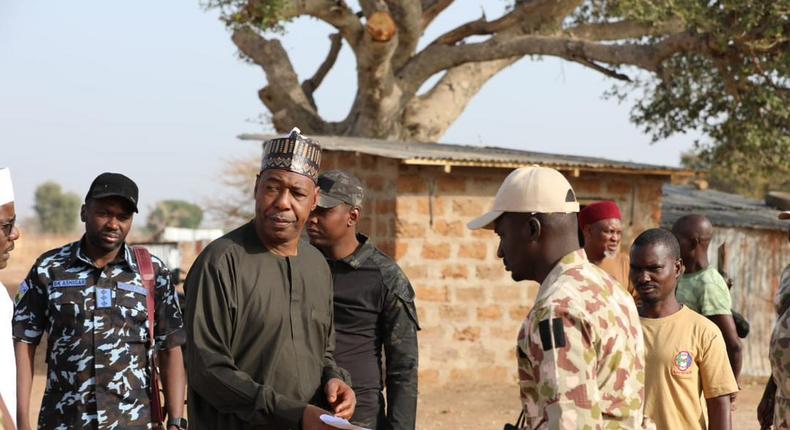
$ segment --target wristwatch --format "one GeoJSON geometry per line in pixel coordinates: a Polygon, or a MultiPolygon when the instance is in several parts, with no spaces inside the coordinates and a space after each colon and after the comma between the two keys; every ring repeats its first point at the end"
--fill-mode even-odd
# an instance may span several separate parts
{"type": "Polygon", "coordinates": [[[187,430],[188,426],[188,422],[186,418],[180,417],[182,418],[169,418],[167,422],[166,426],[168,429],[172,426],[176,427],[180,430],[187,430]]]}

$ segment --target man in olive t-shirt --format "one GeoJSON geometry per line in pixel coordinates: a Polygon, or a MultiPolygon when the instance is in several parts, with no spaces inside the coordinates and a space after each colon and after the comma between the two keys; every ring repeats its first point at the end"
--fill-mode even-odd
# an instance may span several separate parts
{"type": "Polygon", "coordinates": [[[710,265],[707,254],[713,235],[713,225],[704,215],[692,214],[680,218],[673,224],[672,231],[680,246],[680,251],[685,271],[679,282],[677,290],[677,301],[708,318],[721,330],[727,350],[729,360],[736,379],[739,377],[742,365],[742,347],[731,309],[732,302],[726,282],[716,269],[710,265]]]}
{"type": "Polygon", "coordinates": [[[674,296],[682,269],[679,247],[675,238],[669,231],[661,229],[651,229],[642,233],[635,241],[631,250],[631,266],[630,277],[641,302],[640,315],[645,341],[645,414],[655,422],[657,429],[708,429],[727,430],[731,428],[730,394],[737,392],[738,388],[727,358],[727,354],[721,333],[711,321],[679,303],[674,296]],[[701,400],[702,394],[706,400],[709,422],[706,418],[701,400]]]}

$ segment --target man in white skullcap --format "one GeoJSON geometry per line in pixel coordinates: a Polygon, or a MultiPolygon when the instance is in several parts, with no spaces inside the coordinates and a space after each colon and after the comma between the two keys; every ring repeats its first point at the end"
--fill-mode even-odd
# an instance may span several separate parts
{"type": "MultiPolygon", "coordinates": [[[[9,168],[0,168],[0,270],[5,269],[14,246],[14,241],[18,239],[20,235],[19,229],[15,225],[16,219],[13,190],[9,168]]],[[[13,315],[13,303],[4,286],[0,281],[0,369],[4,369],[7,375],[15,375],[16,371],[10,372],[11,369],[16,369],[13,342],[11,336],[11,323],[13,315]]],[[[3,377],[0,381],[0,424],[5,428],[14,428],[16,405],[16,377],[3,377]]]]}

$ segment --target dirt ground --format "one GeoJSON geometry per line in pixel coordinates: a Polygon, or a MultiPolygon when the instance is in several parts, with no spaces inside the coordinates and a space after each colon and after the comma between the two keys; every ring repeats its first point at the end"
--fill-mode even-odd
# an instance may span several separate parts
{"type": "MultiPolygon", "coordinates": [[[[481,430],[485,429],[500,430],[506,422],[514,422],[519,412],[517,385],[504,385],[478,384],[470,387],[460,382],[445,387],[422,389],[419,399],[417,428],[423,430],[481,430]]],[[[756,408],[761,396],[764,385],[756,383],[745,385],[738,397],[732,428],[736,430],[760,430],[756,418],[756,408]]],[[[39,351],[33,389],[31,418],[36,422],[45,383],[43,356],[39,351]]]]}
{"type": "MultiPolygon", "coordinates": [[[[420,395],[417,428],[431,430],[477,430],[484,429],[501,430],[506,422],[514,422],[519,412],[517,386],[488,385],[468,387],[457,384],[437,389],[423,390],[420,395]]],[[[732,428],[736,430],[759,430],[755,412],[765,385],[755,384],[744,385],[738,397],[734,414],[732,428]]]]}

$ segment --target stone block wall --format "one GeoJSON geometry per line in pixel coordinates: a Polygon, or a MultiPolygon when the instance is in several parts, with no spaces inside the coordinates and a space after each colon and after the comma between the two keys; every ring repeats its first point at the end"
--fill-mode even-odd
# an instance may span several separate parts
{"type": "MultiPolygon", "coordinates": [[[[468,231],[466,222],[490,209],[495,193],[510,170],[472,167],[454,168],[447,174],[442,167],[406,165],[392,159],[345,152],[326,151],[322,169],[345,169],[357,175],[368,187],[369,200],[363,215],[362,231],[370,234],[375,243],[396,259],[408,276],[416,291],[418,312],[422,328],[420,335],[420,377],[422,386],[433,386],[456,380],[515,381],[515,338],[521,323],[526,316],[537,292],[537,284],[530,282],[514,282],[497,257],[498,237],[491,231],[468,231]]],[[[661,185],[670,178],[612,173],[592,173],[582,171],[577,177],[568,176],[582,204],[601,199],[614,199],[621,208],[625,219],[624,248],[644,229],[660,225],[661,185]]]]}

